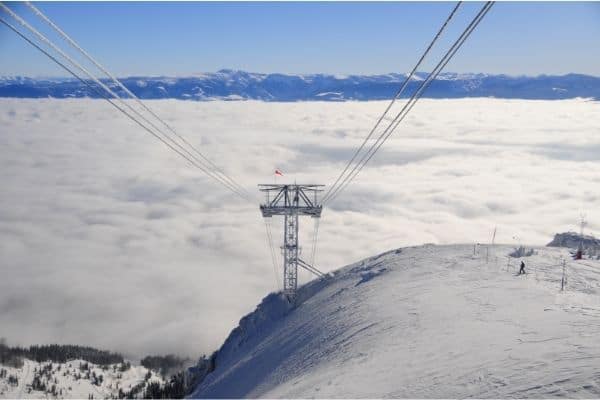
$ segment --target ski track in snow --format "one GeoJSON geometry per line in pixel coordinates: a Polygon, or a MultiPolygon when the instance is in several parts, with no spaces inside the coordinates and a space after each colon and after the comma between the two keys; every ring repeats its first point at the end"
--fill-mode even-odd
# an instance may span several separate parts
{"type": "Polygon", "coordinates": [[[23,378],[19,380],[19,393],[18,398],[24,398],[24,394],[27,384],[27,382],[31,382],[32,379],[31,374],[31,366],[29,362],[27,362],[23,365],[24,371],[23,378]]]}
{"type": "Polygon", "coordinates": [[[508,268],[506,256],[513,248],[498,245],[486,262],[485,247],[473,256],[473,245],[426,246],[389,252],[346,267],[325,281],[313,281],[302,288],[299,295],[306,299],[299,307],[281,318],[276,316],[282,303],[276,296],[268,297],[230,336],[216,358],[217,369],[197,388],[194,397],[255,397],[278,398],[333,397],[487,398],[510,397],[548,398],[557,397],[585,398],[600,396],[600,284],[600,261],[572,261],[564,248],[537,248],[537,255],[522,258],[527,266],[527,276],[515,276],[521,259],[511,259],[508,268]],[[568,290],[560,292],[560,255],[567,258],[568,290]]]}

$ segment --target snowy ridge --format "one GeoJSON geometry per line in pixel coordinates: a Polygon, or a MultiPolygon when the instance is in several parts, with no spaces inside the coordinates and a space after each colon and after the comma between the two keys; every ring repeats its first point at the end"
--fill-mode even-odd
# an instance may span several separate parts
{"type": "MultiPolygon", "coordinates": [[[[236,70],[224,69],[214,73],[204,73],[186,77],[126,77],[119,80],[139,97],[145,99],[162,99],[169,98],[206,101],[213,100],[318,101],[379,100],[393,98],[407,74],[395,73],[381,75],[273,74],[252,73],[236,70]]],[[[424,97],[437,98],[487,97],[534,99],[600,98],[600,77],[572,74],[560,76],[515,76],[449,72],[440,74],[425,93],[424,97]]],[[[31,98],[41,98],[100,97],[78,80],[62,78],[33,78],[13,76],[0,78],[0,97],[31,98]]],[[[405,94],[410,96],[428,75],[419,71],[412,77],[405,94]]],[[[116,93],[122,91],[111,84],[116,93]]]]}
{"type": "Polygon", "coordinates": [[[573,261],[565,248],[536,248],[536,254],[523,258],[529,274],[521,276],[514,275],[521,259],[506,257],[514,248],[500,245],[494,249],[469,245],[438,246],[426,245],[391,251],[345,267],[325,279],[312,281],[299,289],[300,305],[292,310],[278,294],[268,295],[254,312],[243,318],[214,357],[215,369],[197,387],[191,396],[209,398],[240,397],[293,398],[322,397],[364,398],[401,397],[418,398],[481,397],[600,397],[600,347],[597,340],[600,329],[600,262],[596,260],[573,261]],[[562,274],[561,257],[567,258],[567,290],[560,292],[562,274]]]}

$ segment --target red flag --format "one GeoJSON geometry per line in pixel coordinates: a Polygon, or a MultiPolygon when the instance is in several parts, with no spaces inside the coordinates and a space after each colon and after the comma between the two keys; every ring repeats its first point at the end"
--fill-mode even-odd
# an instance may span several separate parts
{"type": "Polygon", "coordinates": [[[283,173],[278,169],[275,170],[275,175],[283,176],[283,173]]]}

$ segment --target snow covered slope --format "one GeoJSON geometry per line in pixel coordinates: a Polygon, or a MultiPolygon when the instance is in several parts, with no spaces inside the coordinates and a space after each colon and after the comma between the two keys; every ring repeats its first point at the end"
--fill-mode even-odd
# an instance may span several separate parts
{"type": "Polygon", "coordinates": [[[38,362],[23,358],[23,367],[16,368],[0,364],[0,398],[14,399],[35,398],[68,398],[83,399],[92,397],[96,399],[115,398],[122,398],[124,393],[134,393],[136,398],[142,396],[145,388],[151,382],[163,383],[164,379],[158,374],[142,366],[131,366],[123,369],[124,364],[112,364],[103,367],[83,360],[74,360],[63,363],[51,362],[38,362]]]}
{"type": "Polygon", "coordinates": [[[270,398],[343,397],[347,398],[380,397],[441,398],[452,397],[600,397],[600,261],[571,261],[565,248],[539,248],[536,255],[524,258],[529,274],[521,276],[514,275],[520,259],[505,257],[514,249],[498,245],[494,251],[481,246],[474,256],[474,245],[424,246],[391,251],[346,267],[324,280],[311,282],[300,289],[301,304],[292,311],[277,294],[268,295],[254,312],[241,320],[214,358],[215,368],[194,391],[192,397],[266,397],[270,398]],[[568,290],[561,292],[561,255],[567,259],[568,290]]]}

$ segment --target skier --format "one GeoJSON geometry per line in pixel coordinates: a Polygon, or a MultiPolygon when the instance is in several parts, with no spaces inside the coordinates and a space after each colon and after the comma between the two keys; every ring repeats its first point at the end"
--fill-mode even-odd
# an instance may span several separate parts
{"type": "Polygon", "coordinates": [[[525,265],[524,261],[521,261],[519,273],[517,274],[521,275],[522,274],[526,274],[525,269],[525,265]]]}

